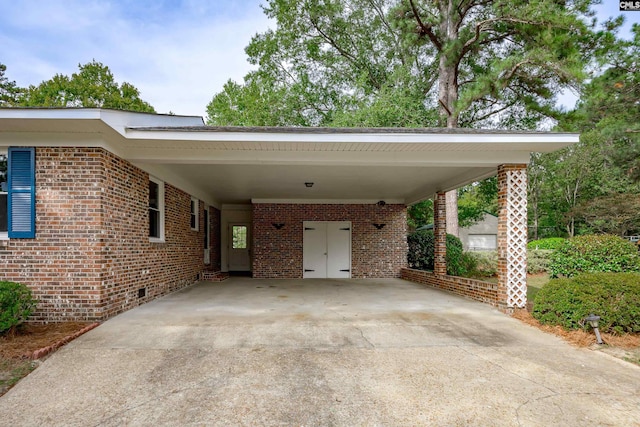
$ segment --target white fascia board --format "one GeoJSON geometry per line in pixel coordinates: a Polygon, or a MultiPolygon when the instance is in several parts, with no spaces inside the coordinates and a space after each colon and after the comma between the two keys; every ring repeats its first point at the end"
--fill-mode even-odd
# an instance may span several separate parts
{"type": "Polygon", "coordinates": [[[204,126],[204,121],[202,117],[198,116],[182,116],[161,114],[140,112],[117,110],[94,108],[8,108],[4,109],[0,109],[0,119],[56,120],[101,120],[108,125],[113,127],[146,126],[164,126],[168,127],[175,126],[204,126]]]}
{"type": "Polygon", "coordinates": [[[63,122],[68,120],[79,121],[96,121],[95,132],[103,132],[104,128],[97,123],[100,122],[112,129],[120,135],[124,137],[126,128],[130,126],[205,126],[202,117],[196,116],[178,116],[126,111],[92,108],[11,108],[9,109],[0,109],[0,127],[3,120],[37,121],[44,123],[51,121],[63,122]]]}
{"type": "MultiPolygon", "coordinates": [[[[251,199],[252,204],[377,204],[381,199],[307,199],[251,199]]],[[[405,204],[405,201],[401,199],[384,199],[383,201],[387,204],[405,204]]]]}
{"type": "Polygon", "coordinates": [[[27,133],[19,132],[0,132],[0,146],[41,147],[74,147],[97,148],[102,148],[122,158],[126,158],[126,153],[122,144],[115,141],[111,137],[107,140],[103,134],[97,133],[45,133],[31,132],[27,133]]]}
{"type": "Polygon", "coordinates": [[[62,108],[58,109],[52,108],[8,108],[6,109],[0,109],[0,119],[11,119],[44,120],[61,120],[70,119],[99,120],[101,117],[101,110],[91,108],[85,109],[67,108],[69,109],[62,108]]]}
{"type": "Polygon", "coordinates": [[[563,144],[570,145],[578,142],[579,134],[568,133],[425,133],[346,133],[272,132],[195,131],[149,130],[126,129],[127,139],[137,140],[209,141],[216,142],[266,142],[295,143],[313,142],[318,143],[443,143],[451,144],[462,143],[480,143],[517,144],[528,143],[549,144],[563,144]]]}
{"type": "Polygon", "coordinates": [[[511,164],[530,163],[530,151],[478,151],[474,152],[466,151],[434,152],[426,151],[422,152],[402,151],[395,152],[383,151],[280,151],[273,150],[263,151],[239,150],[235,151],[215,150],[154,150],[148,149],[140,150],[127,146],[128,157],[129,161],[138,161],[148,163],[192,164],[191,163],[218,165],[228,164],[247,165],[255,164],[260,165],[303,165],[382,166],[391,165],[440,167],[445,166],[478,167],[496,166],[500,164],[511,164]]]}
{"type": "Polygon", "coordinates": [[[196,116],[186,116],[164,115],[160,114],[109,110],[100,110],[100,119],[107,125],[126,138],[129,138],[128,131],[128,127],[153,127],[204,126],[204,121],[202,117],[196,116]]]}

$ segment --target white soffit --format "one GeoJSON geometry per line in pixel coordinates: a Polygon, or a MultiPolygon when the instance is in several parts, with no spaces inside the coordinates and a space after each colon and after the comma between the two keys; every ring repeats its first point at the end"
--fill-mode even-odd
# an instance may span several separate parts
{"type": "Polygon", "coordinates": [[[247,203],[252,200],[314,200],[319,203],[329,201],[377,200],[400,201],[410,204],[432,196],[435,191],[446,191],[495,174],[498,164],[529,163],[530,152],[550,152],[578,142],[579,134],[544,132],[520,132],[461,129],[369,129],[206,127],[201,117],[163,115],[96,109],[0,109],[0,147],[17,146],[57,146],[102,147],[216,207],[224,203],[247,203]],[[308,180],[317,183],[310,189],[303,186],[308,180]]]}

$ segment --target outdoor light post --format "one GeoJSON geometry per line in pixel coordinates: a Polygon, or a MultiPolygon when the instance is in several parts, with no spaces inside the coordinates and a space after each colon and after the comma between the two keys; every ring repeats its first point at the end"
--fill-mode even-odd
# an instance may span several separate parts
{"type": "Polygon", "coordinates": [[[597,344],[603,344],[600,333],[598,328],[600,317],[591,313],[583,320],[586,320],[590,325],[593,329],[595,333],[597,341],[597,344]]]}

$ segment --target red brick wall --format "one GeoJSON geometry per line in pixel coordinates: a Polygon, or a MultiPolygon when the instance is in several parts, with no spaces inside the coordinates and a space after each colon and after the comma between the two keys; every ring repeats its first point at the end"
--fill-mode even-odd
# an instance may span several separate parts
{"type": "MultiPolygon", "coordinates": [[[[3,266],[0,279],[26,283],[40,301],[32,321],[101,320],[194,282],[204,266],[203,253],[203,206],[200,202],[200,227],[198,232],[190,230],[190,195],[165,183],[166,243],[150,243],[148,236],[148,174],[103,149],[95,148],[37,148],[36,156],[36,239],[13,239],[0,246],[0,262],[3,266]],[[139,288],[146,288],[146,297],[138,298],[139,288]]],[[[212,226],[211,247],[219,247],[219,231],[212,226]]],[[[219,211],[212,208],[212,218],[219,217],[219,211]]]]}
{"type": "Polygon", "coordinates": [[[444,275],[437,275],[432,272],[406,268],[401,269],[401,278],[413,282],[423,284],[482,302],[490,304],[494,306],[498,306],[498,285],[491,283],[473,279],[444,275]]]}
{"type": "Polygon", "coordinates": [[[401,268],[407,266],[406,215],[406,205],[392,205],[378,206],[374,204],[253,204],[253,278],[303,278],[303,221],[352,221],[352,278],[372,278],[399,277],[401,268]],[[279,230],[273,227],[272,223],[285,223],[284,227],[279,230]],[[385,227],[379,230],[372,223],[385,223],[385,227]]]}
{"type": "Polygon", "coordinates": [[[103,307],[101,282],[102,276],[102,242],[100,234],[103,214],[101,203],[105,175],[103,154],[100,149],[36,148],[36,239],[13,239],[0,245],[0,280],[8,280],[27,284],[40,302],[34,315],[33,320],[95,319],[103,307]]]}
{"type": "MultiPolygon", "coordinates": [[[[109,153],[105,153],[107,163],[106,168],[105,194],[103,200],[105,216],[103,230],[104,254],[103,299],[105,306],[104,317],[108,317],[195,282],[204,267],[203,243],[204,239],[204,204],[199,202],[199,231],[192,231],[190,225],[190,195],[165,182],[165,243],[150,243],[148,236],[148,174],[125,161],[109,153]],[[139,288],[146,288],[146,297],[138,298],[139,288]]],[[[212,234],[212,246],[217,241],[212,234]]]]}
{"type": "Polygon", "coordinates": [[[434,273],[440,275],[446,275],[447,268],[446,265],[446,216],[446,193],[442,192],[437,192],[434,204],[434,235],[435,239],[434,244],[434,273]]]}
{"type": "Polygon", "coordinates": [[[210,221],[210,258],[211,264],[209,267],[214,271],[221,271],[221,241],[220,243],[221,235],[221,211],[211,206],[209,209],[210,221]]]}

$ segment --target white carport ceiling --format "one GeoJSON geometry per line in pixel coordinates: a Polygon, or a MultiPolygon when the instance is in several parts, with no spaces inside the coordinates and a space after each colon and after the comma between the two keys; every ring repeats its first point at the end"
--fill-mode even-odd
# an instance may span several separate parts
{"type": "MultiPolygon", "coordinates": [[[[403,202],[431,195],[436,189],[445,188],[446,184],[462,177],[469,172],[466,168],[456,167],[378,166],[310,166],[302,165],[216,164],[210,165],[174,164],[169,166],[174,172],[193,182],[198,182],[205,191],[224,203],[243,203],[253,199],[268,199],[377,200],[388,200],[403,202]],[[315,183],[310,189],[305,186],[306,181],[315,183]]],[[[494,168],[473,171],[477,174],[482,171],[486,174],[496,173],[494,168]]]]}
{"type": "Polygon", "coordinates": [[[305,128],[251,128],[207,127],[199,117],[167,116],[96,109],[0,109],[0,148],[13,145],[56,146],[97,146],[105,148],[156,176],[212,204],[248,202],[253,199],[289,200],[293,199],[354,201],[383,200],[410,204],[431,196],[437,191],[446,191],[495,174],[499,164],[528,163],[530,152],[550,152],[577,142],[578,134],[459,129],[347,129],[305,128]],[[313,188],[307,188],[304,182],[314,182],[313,188]]]}

